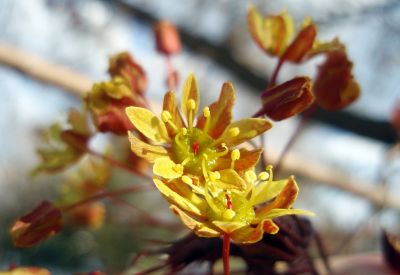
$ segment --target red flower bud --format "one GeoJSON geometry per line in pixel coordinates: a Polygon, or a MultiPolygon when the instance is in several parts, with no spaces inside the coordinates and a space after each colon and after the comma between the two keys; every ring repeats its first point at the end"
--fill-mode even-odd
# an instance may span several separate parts
{"type": "Polygon", "coordinates": [[[62,227],[62,215],[59,209],[49,202],[43,201],[32,211],[15,222],[10,231],[14,245],[18,247],[30,247],[50,237],[60,231],[62,227]]]}
{"type": "Polygon", "coordinates": [[[288,118],[301,112],[308,108],[314,101],[314,97],[311,90],[311,79],[307,77],[297,77],[280,85],[271,88],[265,91],[261,96],[263,106],[262,110],[257,115],[266,115],[273,120],[278,121],[288,118]]]}
{"type": "Polygon", "coordinates": [[[155,36],[156,40],[156,47],[159,52],[163,54],[169,55],[181,52],[181,46],[179,34],[175,25],[167,21],[159,21],[154,27],[155,36]]]}
{"type": "Polygon", "coordinates": [[[146,74],[142,67],[137,63],[135,61],[131,55],[127,52],[122,52],[110,58],[109,63],[109,67],[108,71],[112,78],[117,77],[123,77],[127,81],[128,85],[132,92],[132,93],[136,93],[143,94],[147,87],[147,79],[146,74]]]}

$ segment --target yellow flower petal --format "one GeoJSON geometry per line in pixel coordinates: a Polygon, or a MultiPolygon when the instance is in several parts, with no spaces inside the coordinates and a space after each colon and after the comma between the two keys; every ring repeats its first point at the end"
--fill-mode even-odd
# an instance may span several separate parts
{"type": "Polygon", "coordinates": [[[211,237],[217,237],[221,235],[221,233],[216,230],[212,225],[206,222],[201,222],[196,220],[177,207],[178,206],[171,205],[170,208],[175,214],[179,216],[181,220],[187,227],[195,232],[198,236],[210,238],[211,237]]]}
{"type": "Polygon", "coordinates": [[[157,179],[153,179],[154,182],[159,191],[160,191],[171,204],[179,206],[182,209],[186,211],[195,215],[200,216],[203,214],[196,206],[187,199],[183,197],[169,188],[165,183],[157,179]]]}
{"type": "MultiPolygon", "coordinates": [[[[220,96],[218,100],[209,106],[210,114],[210,125],[209,123],[208,133],[212,138],[217,139],[223,132],[227,126],[231,123],[232,115],[232,108],[234,104],[235,100],[235,93],[234,88],[231,82],[227,82],[222,85],[220,96]]],[[[206,120],[202,113],[198,118],[197,126],[196,127],[200,129],[204,129],[206,120]]]]}
{"type": "Polygon", "coordinates": [[[167,133],[167,130],[164,123],[155,115],[147,109],[139,107],[134,107],[132,106],[125,109],[127,115],[130,120],[139,131],[151,140],[158,144],[165,143],[169,142],[169,137],[167,133]]]}
{"type": "Polygon", "coordinates": [[[168,151],[165,148],[161,146],[151,145],[144,142],[139,139],[134,135],[130,132],[128,132],[128,138],[130,142],[131,146],[131,150],[139,157],[143,158],[152,163],[153,162],[158,158],[162,157],[166,157],[168,155],[168,151]]]}
{"type": "Polygon", "coordinates": [[[267,214],[267,213],[273,209],[278,208],[290,208],[296,200],[298,193],[299,190],[293,176],[291,176],[282,190],[272,203],[268,204],[260,209],[256,211],[256,215],[262,216],[267,214]]]}
{"type": "Polygon", "coordinates": [[[256,204],[260,204],[266,202],[275,197],[280,193],[287,183],[287,180],[281,180],[279,181],[275,181],[269,182],[271,181],[265,181],[260,183],[256,186],[254,190],[255,194],[254,201],[255,206],[256,204]]]}
{"type": "MultiPolygon", "coordinates": [[[[260,157],[263,150],[261,149],[249,150],[242,148],[243,149],[239,149],[240,153],[240,159],[235,161],[234,166],[234,170],[239,172],[241,171],[245,171],[255,166],[258,162],[260,157]]],[[[225,169],[230,168],[232,160],[231,158],[231,154],[229,153],[224,156],[217,159],[216,166],[213,168],[216,170],[221,170],[225,169]]]]}
{"type": "Polygon", "coordinates": [[[212,224],[214,225],[224,232],[229,234],[236,230],[237,230],[246,226],[247,226],[247,224],[243,222],[231,221],[213,221],[212,224]]]}
{"type": "Polygon", "coordinates": [[[245,182],[234,169],[226,169],[224,170],[218,171],[220,175],[220,179],[213,182],[213,184],[222,189],[237,189],[242,190],[246,189],[246,184],[245,182]]]}
{"type": "Polygon", "coordinates": [[[232,123],[228,126],[218,140],[225,143],[228,146],[234,146],[242,143],[253,138],[254,137],[259,135],[272,127],[272,124],[268,121],[264,119],[258,118],[246,118],[248,119],[243,119],[232,123]],[[232,135],[231,129],[235,129],[235,128],[239,130],[239,133],[236,135],[232,135]]]}
{"type": "MultiPolygon", "coordinates": [[[[190,74],[187,78],[184,84],[181,105],[181,109],[183,113],[188,119],[189,120],[188,116],[189,112],[188,111],[187,104],[190,99],[194,100],[195,104],[194,114],[192,118],[193,119],[198,110],[200,101],[198,89],[197,81],[194,75],[190,74]]],[[[190,125],[189,121],[188,122],[190,125]]]]}
{"type": "Polygon", "coordinates": [[[173,179],[181,177],[183,173],[183,167],[180,165],[175,163],[170,159],[167,157],[162,157],[164,158],[159,158],[155,160],[153,167],[153,172],[154,174],[162,177],[168,179],[173,179]]]}
{"type": "Polygon", "coordinates": [[[256,215],[256,219],[255,219],[254,223],[258,223],[256,222],[267,219],[272,219],[283,216],[288,215],[300,215],[315,216],[315,214],[313,212],[301,209],[281,209],[275,208],[277,209],[273,209],[263,215],[256,215]]]}
{"type": "Polygon", "coordinates": [[[244,227],[233,232],[230,236],[233,241],[237,243],[248,244],[257,242],[261,240],[263,236],[264,232],[271,234],[275,234],[279,231],[279,227],[271,220],[265,220],[258,224],[256,228],[249,226],[244,227]]]}

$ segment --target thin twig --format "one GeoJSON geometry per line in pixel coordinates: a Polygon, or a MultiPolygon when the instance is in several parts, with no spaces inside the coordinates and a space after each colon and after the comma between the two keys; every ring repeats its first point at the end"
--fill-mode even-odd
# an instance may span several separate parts
{"type": "Polygon", "coordinates": [[[111,191],[104,191],[88,197],[82,200],[67,206],[61,207],[61,211],[66,212],[83,205],[91,202],[100,200],[105,198],[110,197],[110,198],[135,192],[147,191],[154,190],[154,189],[153,185],[134,185],[136,186],[132,186],[111,191]]]}

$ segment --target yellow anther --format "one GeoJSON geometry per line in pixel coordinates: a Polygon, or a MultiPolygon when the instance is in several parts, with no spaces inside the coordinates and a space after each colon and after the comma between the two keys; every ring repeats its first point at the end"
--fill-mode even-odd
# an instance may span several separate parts
{"type": "Polygon", "coordinates": [[[162,120],[165,124],[166,123],[172,119],[172,117],[169,111],[164,110],[161,115],[162,120]]]}
{"type": "Polygon", "coordinates": [[[222,218],[224,219],[222,220],[228,221],[232,220],[234,218],[236,214],[234,210],[230,209],[226,209],[223,213],[222,218]]]}
{"type": "Polygon", "coordinates": [[[183,182],[189,185],[192,185],[193,183],[192,179],[188,176],[182,176],[181,178],[183,182]]]}
{"type": "Polygon", "coordinates": [[[187,131],[188,133],[187,128],[181,128],[180,131],[181,134],[185,136],[186,134],[187,136],[187,131]]]}
{"type": "Polygon", "coordinates": [[[202,155],[203,159],[207,161],[208,159],[208,155],[205,153],[202,155]]]}
{"type": "Polygon", "coordinates": [[[177,173],[182,174],[184,169],[184,167],[180,164],[176,164],[172,169],[177,173]]]}
{"type": "Polygon", "coordinates": [[[240,157],[240,151],[238,149],[234,149],[231,153],[231,159],[234,161],[238,160],[240,157]]]}
{"type": "Polygon", "coordinates": [[[204,107],[203,111],[203,115],[206,119],[204,127],[203,131],[208,132],[210,125],[210,116],[211,116],[209,107],[205,106],[207,107],[204,107]]]}
{"type": "Polygon", "coordinates": [[[226,155],[229,151],[229,149],[225,143],[222,143],[221,146],[223,149],[223,151],[216,152],[215,154],[217,157],[221,157],[226,155]]]}
{"type": "Polygon", "coordinates": [[[209,118],[210,116],[210,111],[209,107],[205,106],[207,107],[204,107],[203,111],[203,115],[205,118],[209,118]]]}
{"type": "Polygon", "coordinates": [[[240,157],[240,151],[238,149],[234,149],[231,153],[231,169],[234,169],[235,161],[239,159],[240,157]]]}
{"type": "Polygon", "coordinates": [[[235,137],[239,135],[240,131],[238,127],[234,127],[228,130],[228,135],[231,137],[235,137]]]}
{"type": "Polygon", "coordinates": [[[221,177],[219,172],[217,171],[213,172],[210,172],[209,175],[210,180],[214,182],[219,179],[221,178],[219,177],[221,177]]]}
{"type": "Polygon", "coordinates": [[[196,108],[196,104],[195,100],[191,99],[190,98],[187,102],[187,108],[189,111],[197,109],[196,108]]]}
{"type": "Polygon", "coordinates": [[[245,180],[249,183],[253,183],[255,180],[256,182],[257,176],[253,170],[249,170],[245,172],[245,180]]]}
{"type": "Polygon", "coordinates": [[[263,181],[268,180],[269,176],[269,173],[265,172],[261,172],[258,176],[259,179],[263,181]]]}

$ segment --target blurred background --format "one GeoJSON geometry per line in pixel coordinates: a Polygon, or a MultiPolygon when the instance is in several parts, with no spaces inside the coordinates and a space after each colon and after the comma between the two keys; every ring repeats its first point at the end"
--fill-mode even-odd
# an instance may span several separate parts
{"type": "MultiPolygon", "coordinates": [[[[284,174],[296,174],[301,191],[297,207],[311,210],[316,213],[313,223],[320,233],[330,253],[350,254],[380,251],[379,236],[382,227],[398,233],[400,228],[399,202],[380,209],[385,193],[400,199],[400,159],[393,149],[397,136],[390,123],[392,111],[400,99],[400,34],[400,2],[395,0],[353,0],[305,1],[284,0],[280,1],[251,1],[264,13],[272,14],[287,9],[299,25],[305,16],[312,16],[319,28],[319,37],[326,40],[338,37],[346,44],[348,53],[354,64],[354,74],[362,89],[362,96],[354,105],[340,112],[317,111],[288,156],[284,174]],[[345,185],[356,186],[356,192],[349,192],[345,185]],[[371,192],[375,194],[379,199],[371,199],[371,192]]],[[[153,102],[161,102],[165,90],[165,59],[155,51],[153,24],[160,19],[168,19],[179,27],[184,51],[172,59],[173,65],[179,72],[181,82],[190,71],[197,75],[203,104],[208,104],[217,98],[222,82],[229,80],[234,83],[237,93],[237,103],[234,110],[235,119],[252,115],[259,104],[259,95],[265,88],[276,62],[273,58],[267,57],[253,42],[247,30],[246,13],[250,1],[229,0],[190,0],[184,1],[162,0],[125,0],[105,1],[49,0],[23,1],[1,0],[0,5],[0,42],[36,55],[50,62],[64,66],[96,81],[108,79],[106,71],[108,58],[119,51],[129,51],[147,73],[149,82],[148,95],[153,102]]],[[[57,274],[98,269],[120,270],[127,266],[134,255],[144,247],[147,239],[170,241],[178,236],[175,230],[156,229],[150,226],[125,222],[132,215],[129,209],[120,208],[108,212],[106,225],[96,230],[68,230],[36,247],[24,250],[12,248],[8,233],[11,222],[34,207],[41,200],[54,198],[58,192],[62,175],[40,176],[31,180],[29,173],[39,160],[35,152],[38,145],[37,131],[56,121],[64,121],[69,108],[81,106],[80,98],[62,88],[39,81],[17,70],[0,64],[0,119],[1,139],[0,162],[0,267],[5,268],[12,264],[45,266],[57,274]]],[[[275,124],[265,140],[266,151],[275,161],[298,124],[297,117],[275,124]]],[[[157,193],[130,198],[142,209],[152,209],[153,214],[167,220],[174,220],[157,193]]],[[[314,75],[316,66],[323,60],[318,58],[302,66],[285,66],[279,77],[280,82],[296,75],[314,75]]],[[[117,170],[111,178],[115,181],[138,181],[117,170]]]]}

